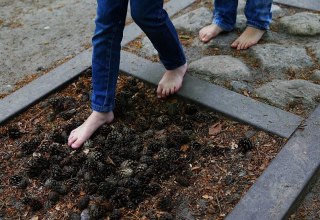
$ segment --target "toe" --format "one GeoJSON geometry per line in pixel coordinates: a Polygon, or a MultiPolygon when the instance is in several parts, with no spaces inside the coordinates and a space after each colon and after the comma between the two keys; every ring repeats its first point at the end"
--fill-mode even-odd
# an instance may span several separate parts
{"type": "Polygon", "coordinates": [[[237,40],[235,41],[231,44],[231,47],[236,48],[238,47],[239,43],[239,41],[237,40]]]}
{"type": "Polygon", "coordinates": [[[163,89],[161,95],[162,98],[165,98],[166,96],[166,91],[167,90],[163,89]]]}
{"type": "Polygon", "coordinates": [[[74,143],[71,144],[71,148],[76,149],[81,147],[84,142],[85,141],[81,139],[77,139],[74,143]]]}
{"type": "Polygon", "coordinates": [[[162,97],[162,92],[163,90],[161,85],[159,83],[157,90],[157,97],[160,98],[162,97]]]}
{"type": "Polygon", "coordinates": [[[166,97],[170,96],[170,89],[168,87],[166,90],[166,97]]]}
{"type": "Polygon", "coordinates": [[[175,92],[175,87],[172,87],[170,90],[170,94],[173,95],[176,91],[175,92]]]}
{"type": "Polygon", "coordinates": [[[76,136],[72,136],[68,141],[68,146],[72,146],[73,143],[77,141],[77,137],[76,136]]]}

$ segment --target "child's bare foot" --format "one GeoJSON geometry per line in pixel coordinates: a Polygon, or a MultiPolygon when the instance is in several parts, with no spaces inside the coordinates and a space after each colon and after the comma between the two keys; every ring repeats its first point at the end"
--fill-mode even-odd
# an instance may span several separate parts
{"type": "Polygon", "coordinates": [[[215,24],[211,24],[201,29],[199,33],[199,37],[201,41],[205,43],[209,42],[212,38],[216,37],[217,35],[223,31],[223,29],[219,27],[219,26],[215,24]]]}
{"type": "Polygon", "coordinates": [[[89,139],[94,132],[101,126],[106,123],[110,123],[114,120],[114,115],[112,111],[110,112],[105,113],[93,111],[92,113],[83,124],[71,132],[69,137],[68,140],[68,145],[72,147],[74,149],[81,147],[84,142],[89,139]]]}
{"type": "Polygon", "coordinates": [[[265,31],[251,27],[247,27],[244,32],[240,35],[240,37],[235,40],[231,45],[231,47],[238,49],[236,50],[241,50],[246,49],[258,43],[258,42],[261,38],[263,35],[265,31]]]}
{"type": "Polygon", "coordinates": [[[167,70],[164,74],[158,85],[157,92],[158,99],[159,98],[164,98],[175,93],[181,88],[184,76],[186,72],[187,68],[187,63],[181,66],[176,69],[172,70],[167,70]]]}

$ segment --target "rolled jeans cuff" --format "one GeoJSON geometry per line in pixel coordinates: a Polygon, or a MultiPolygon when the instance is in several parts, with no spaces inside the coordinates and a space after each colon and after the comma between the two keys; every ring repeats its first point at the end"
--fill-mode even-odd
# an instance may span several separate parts
{"type": "Polygon", "coordinates": [[[114,110],[114,106],[113,105],[107,106],[101,106],[91,103],[91,106],[92,110],[99,112],[109,112],[114,110]]]}

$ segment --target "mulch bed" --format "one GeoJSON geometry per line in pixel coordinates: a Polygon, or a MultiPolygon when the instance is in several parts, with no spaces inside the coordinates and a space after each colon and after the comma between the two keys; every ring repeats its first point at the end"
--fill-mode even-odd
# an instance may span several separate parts
{"type": "Polygon", "coordinates": [[[91,70],[87,69],[76,81],[32,107],[4,125],[0,127],[0,148],[0,219],[80,219],[80,215],[92,219],[177,219],[192,215],[199,219],[223,219],[232,209],[280,150],[285,140],[223,117],[206,109],[178,100],[174,97],[164,100],[157,99],[154,88],[134,78],[122,75],[119,77],[115,111],[116,119],[111,125],[105,125],[96,132],[93,137],[78,150],[73,150],[67,146],[66,141],[70,131],[80,125],[90,113],[89,97],[91,92],[91,70]]]}

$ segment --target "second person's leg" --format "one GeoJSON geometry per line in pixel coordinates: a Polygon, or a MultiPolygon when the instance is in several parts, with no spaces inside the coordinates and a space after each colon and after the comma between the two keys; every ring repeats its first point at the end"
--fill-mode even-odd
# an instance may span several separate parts
{"type": "Polygon", "coordinates": [[[131,14],[133,19],[145,33],[152,43],[158,52],[161,61],[167,70],[158,85],[157,94],[159,98],[163,98],[177,92],[182,87],[183,78],[187,68],[186,59],[176,31],[167,13],[163,8],[163,0],[130,0],[131,6],[131,14]]]}
{"type": "Polygon", "coordinates": [[[209,41],[223,31],[230,31],[233,29],[236,22],[237,8],[238,4],[238,0],[215,0],[214,3],[213,17],[213,21],[212,24],[205,27],[200,30],[199,35],[200,40],[205,43],[209,42],[209,41]]]}
{"type": "Polygon", "coordinates": [[[231,46],[239,50],[246,49],[258,43],[258,42],[262,37],[266,30],[269,29],[269,25],[271,21],[272,17],[271,8],[272,4],[272,0],[247,0],[245,9],[245,13],[247,20],[247,27],[244,32],[240,36],[240,37],[233,42],[231,46]]]}

